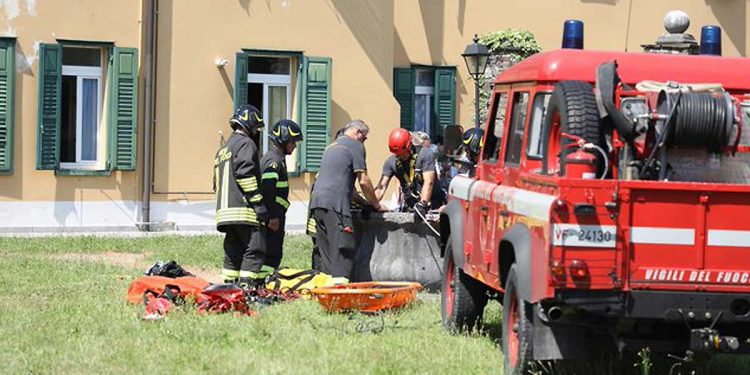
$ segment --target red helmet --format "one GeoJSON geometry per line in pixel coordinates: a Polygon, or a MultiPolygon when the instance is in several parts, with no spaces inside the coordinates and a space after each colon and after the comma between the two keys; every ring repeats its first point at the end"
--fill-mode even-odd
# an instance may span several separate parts
{"type": "Polygon", "coordinates": [[[401,156],[411,152],[411,136],[410,132],[405,129],[401,128],[397,128],[392,130],[389,136],[389,146],[390,152],[397,156],[401,156]]]}

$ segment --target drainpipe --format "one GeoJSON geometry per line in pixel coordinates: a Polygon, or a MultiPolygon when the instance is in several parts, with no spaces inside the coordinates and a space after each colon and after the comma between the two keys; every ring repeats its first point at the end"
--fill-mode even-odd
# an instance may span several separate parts
{"type": "Polygon", "coordinates": [[[144,137],[143,162],[141,216],[141,230],[147,231],[151,231],[151,195],[153,179],[153,154],[154,108],[155,95],[154,84],[156,53],[156,34],[158,11],[158,0],[145,0],[146,7],[145,38],[145,51],[144,66],[145,78],[144,101],[144,137]]]}

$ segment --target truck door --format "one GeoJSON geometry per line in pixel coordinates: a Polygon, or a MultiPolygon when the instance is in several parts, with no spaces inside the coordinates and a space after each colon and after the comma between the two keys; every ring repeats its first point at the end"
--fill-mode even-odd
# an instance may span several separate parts
{"type": "Polygon", "coordinates": [[[501,152],[504,156],[503,180],[494,192],[492,205],[493,227],[490,246],[485,249],[485,257],[494,261],[490,262],[490,274],[499,275],[499,244],[506,231],[514,220],[508,208],[502,202],[507,200],[500,198],[506,191],[505,186],[516,187],[518,180],[520,163],[522,154],[524,134],[528,116],[529,96],[529,91],[513,91],[512,96],[512,101],[510,119],[504,148],[501,152]]]}
{"type": "Polygon", "coordinates": [[[467,232],[465,238],[471,238],[472,242],[468,262],[482,272],[489,272],[486,250],[492,248],[492,234],[494,226],[492,196],[493,191],[501,181],[499,156],[505,130],[506,112],[508,108],[508,91],[496,90],[494,94],[490,111],[491,116],[485,127],[485,140],[482,155],[482,160],[476,172],[478,181],[473,185],[472,192],[471,214],[473,225],[466,228],[467,232]]]}

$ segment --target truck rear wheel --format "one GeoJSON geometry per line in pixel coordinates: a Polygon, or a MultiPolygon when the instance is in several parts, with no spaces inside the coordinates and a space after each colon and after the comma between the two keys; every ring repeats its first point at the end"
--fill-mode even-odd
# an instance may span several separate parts
{"type": "Polygon", "coordinates": [[[531,304],[524,300],[518,292],[518,281],[516,273],[516,266],[515,264],[510,267],[508,274],[503,301],[503,314],[502,337],[504,356],[504,374],[510,375],[521,374],[526,374],[528,368],[528,362],[531,358],[532,350],[532,332],[533,324],[531,320],[531,315],[533,310],[531,304]]]}
{"type": "Polygon", "coordinates": [[[488,300],[484,286],[464,273],[456,264],[453,258],[451,241],[449,237],[445,252],[443,270],[443,277],[441,289],[441,314],[444,327],[451,332],[460,332],[471,331],[477,324],[481,320],[484,308],[488,300]]]}

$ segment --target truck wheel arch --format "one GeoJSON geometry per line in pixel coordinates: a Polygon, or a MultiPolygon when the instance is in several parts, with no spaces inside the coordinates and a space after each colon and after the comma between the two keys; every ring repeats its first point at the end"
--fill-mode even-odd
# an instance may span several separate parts
{"type": "Polygon", "coordinates": [[[499,244],[499,257],[500,275],[503,288],[505,284],[511,264],[516,264],[517,277],[518,281],[518,293],[527,301],[531,301],[532,279],[531,275],[532,271],[531,262],[531,236],[528,228],[525,224],[519,223],[506,232],[499,244]]]}
{"type": "Polygon", "coordinates": [[[464,212],[464,208],[459,200],[453,200],[446,205],[440,216],[440,229],[441,251],[441,257],[445,257],[445,252],[447,241],[451,241],[454,261],[459,268],[463,269],[464,263],[464,212]]]}

